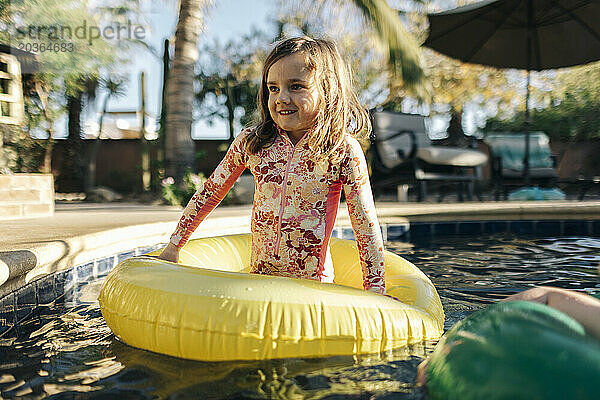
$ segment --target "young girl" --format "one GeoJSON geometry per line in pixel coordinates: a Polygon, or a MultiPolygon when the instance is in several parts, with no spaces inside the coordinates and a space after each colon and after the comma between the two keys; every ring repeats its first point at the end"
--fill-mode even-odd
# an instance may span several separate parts
{"type": "Polygon", "coordinates": [[[168,245],[158,258],[177,263],[179,251],[199,224],[220,202],[244,170],[249,168],[255,179],[255,190],[251,225],[252,237],[251,264],[253,273],[310,279],[334,283],[334,274],[329,247],[329,241],[336,218],[341,193],[343,189],[359,252],[365,290],[385,294],[383,242],[370,187],[366,161],[356,136],[370,132],[370,122],[351,87],[351,77],[333,41],[301,37],[285,40],[277,44],[265,61],[259,97],[260,121],[256,127],[244,130],[235,139],[215,171],[190,200],[168,245]]]}

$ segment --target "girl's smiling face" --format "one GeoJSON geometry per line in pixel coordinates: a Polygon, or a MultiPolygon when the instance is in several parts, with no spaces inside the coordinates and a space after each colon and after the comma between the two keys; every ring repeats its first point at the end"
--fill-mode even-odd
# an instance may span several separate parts
{"type": "Polygon", "coordinates": [[[269,70],[267,76],[267,86],[269,94],[268,107],[272,119],[280,128],[289,133],[291,137],[298,140],[315,124],[319,109],[320,96],[317,87],[315,72],[306,66],[303,54],[296,53],[282,58],[274,63],[269,70]]]}

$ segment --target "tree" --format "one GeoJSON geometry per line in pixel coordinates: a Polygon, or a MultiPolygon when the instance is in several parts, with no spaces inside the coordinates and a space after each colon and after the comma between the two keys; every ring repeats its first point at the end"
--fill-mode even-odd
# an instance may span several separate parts
{"type": "MultiPolygon", "coordinates": [[[[547,77],[544,82],[544,89],[535,88],[532,92],[532,100],[536,106],[530,111],[531,122],[530,129],[534,131],[538,130],[546,132],[552,140],[566,140],[577,142],[600,139],[600,62],[558,71],[547,77]]],[[[510,108],[508,112],[487,120],[484,131],[521,131],[525,118],[522,105],[517,108],[510,108]]]]}
{"type": "MultiPolygon", "coordinates": [[[[92,36],[91,31],[81,28],[102,27],[108,18],[110,23],[118,23],[137,15],[137,11],[134,7],[138,0],[128,0],[117,7],[104,7],[92,9],[88,0],[67,4],[50,0],[19,0],[11,3],[10,8],[4,6],[0,11],[0,17],[7,28],[0,33],[0,39],[9,43],[16,41],[34,50],[39,49],[37,57],[38,67],[36,71],[27,71],[33,74],[32,85],[26,89],[29,105],[28,112],[32,114],[28,121],[27,133],[39,131],[34,124],[43,124],[42,128],[47,132],[48,139],[39,142],[45,149],[45,160],[42,165],[45,172],[50,172],[51,157],[53,142],[53,128],[55,119],[68,110],[69,126],[68,144],[77,148],[68,149],[65,159],[67,164],[76,169],[81,169],[82,162],[76,160],[81,158],[82,147],[80,142],[81,124],[79,120],[84,100],[93,100],[94,96],[85,96],[95,91],[94,85],[99,70],[117,69],[126,62],[112,44],[102,36],[92,36]],[[47,46],[51,45],[52,49],[42,50],[41,45],[47,46]],[[38,111],[43,118],[35,117],[38,111]]],[[[122,41],[117,44],[123,47],[127,41],[122,41]]],[[[71,174],[76,176],[79,172],[75,171],[71,174]]]]}
{"type": "Polygon", "coordinates": [[[447,143],[453,145],[464,144],[464,134],[462,126],[462,118],[466,104],[470,103],[482,110],[487,109],[502,109],[506,107],[516,98],[520,96],[518,87],[508,85],[508,80],[505,72],[494,68],[460,62],[439,54],[427,49],[424,54],[432,88],[432,96],[429,102],[432,114],[441,113],[450,113],[450,120],[447,132],[449,137],[447,143]]]}
{"type": "Polygon", "coordinates": [[[355,78],[357,89],[362,95],[362,100],[371,106],[410,94],[414,96],[425,97],[429,95],[429,87],[424,70],[419,48],[413,34],[408,32],[406,22],[399,17],[399,13],[388,6],[386,1],[303,0],[292,2],[278,1],[280,31],[284,31],[287,25],[295,26],[300,33],[316,36],[326,35],[335,39],[342,53],[350,62],[355,78]]]}
{"type": "Polygon", "coordinates": [[[239,122],[244,126],[252,120],[252,115],[257,106],[256,102],[260,86],[262,61],[266,56],[266,33],[255,30],[239,39],[231,41],[223,46],[217,42],[203,47],[202,52],[203,56],[199,65],[200,72],[196,77],[200,89],[196,94],[196,100],[198,104],[198,114],[194,119],[202,119],[210,121],[215,118],[228,120],[229,140],[233,141],[235,132],[236,112],[240,113],[239,122]]]}
{"type": "MultiPolygon", "coordinates": [[[[175,51],[168,86],[166,128],[166,175],[174,177],[179,183],[187,167],[193,165],[194,150],[191,135],[194,66],[198,58],[197,42],[202,22],[202,12],[209,0],[181,0],[178,23],[177,21],[175,51]]],[[[388,6],[385,0],[353,0],[353,4],[357,7],[374,28],[380,43],[387,51],[390,68],[392,86],[396,88],[401,84],[415,91],[424,91],[426,87],[424,74],[419,57],[418,46],[409,33],[403,28],[403,24],[397,13],[388,6]]]]}
{"type": "Polygon", "coordinates": [[[421,61],[419,47],[413,36],[407,30],[404,23],[400,18],[397,11],[390,8],[385,0],[353,0],[354,4],[358,7],[376,31],[380,45],[386,49],[388,54],[387,63],[390,73],[389,87],[391,97],[395,97],[398,90],[406,90],[420,97],[426,96],[429,91],[423,65],[421,61]]]}
{"type": "MultiPolygon", "coordinates": [[[[454,145],[466,145],[466,140],[463,130],[463,113],[466,105],[471,105],[487,113],[492,113],[499,109],[504,109],[520,96],[518,85],[508,85],[508,78],[505,71],[479,65],[462,63],[423,47],[422,56],[426,67],[429,92],[424,96],[418,93],[411,93],[409,97],[404,96],[388,97],[384,103],[383,107],[396,111],[406,111],[408,100],[414,100],[412,110],[431,115],[449,115],[450,119],[447,130],[448,136],[444,143],[454,145]]],[[[418,42],[423,42],[427,36],[428,25],[426,11],[433,2],[428,1],[414,8],[414,12],[403,13],[407,28],[416,38],[418,42]]],[[[459,0],[459,4],[466,3],[459,0]]]]}
{"type": "Polygon", "coordinates": [[[202,27],[202,17],[204,9],[208,6],[210,0],[181,0],[175,35],[175,48],[173,58],[172,67],[169,72],[169,79],[167,83],[167,99],[165,135],[165,175],[173,177],[179,184],[187,169],[194,165],[194,144],[191,137],[191,132],[193,113],[194,94],[193,90],[194,68],[198,59],[197,43],[202,27]]]}
{"type": "Polygon", "coordinates": [[[346,9],[332,6],[319,8],[315,7],[325,4],[319,0],[315,6],[309,6],[305,4],[282,4],[278,21],[276,21],[276,28],[277,40],[286,36],[305,35],[316,37],[325,35],[334,39],[339,48],[340,52],[349,66],[353,80],[353,86],[362,104],[369,108],[377,106],[388,98],[390,93],[389,84],[389,68],[386,64],[386,57],[378,46],[378,40],[374,32],[366,31],[359,26],[362,22],[356,15],[356,9],[351,5],[346,9]],[[349,22],[353,16],[360,21],[349,22]],[[305,10],[311,10],[310,16],[305,10]]]}
{"type": "MultiPolygon", "coordinates": [[[[102,89],[100,85],[99,69],[108,70],[118,69],[119,64],[125,64],[121,58],[114,61],[106,59],[103,65],[93,69],[78,69],[64,75],[66,104],[68,119],[67,144],[63,149],[63,162],[61,168],[61,175],[57,180],[57,186],[61,186],[62,190],[71,191],[80,191],[85,189],[87,168],[82,138],[81,112],[85,104],[90,104],[95,102],[98,96],[98,91],[102,89]]],[[[142,20],[139,0],[126,0],[115,6],[101,6],[99,9],[105,18],[110,18],[112,24],[122,24],[142,20]]],[[[142,40],[127,36],[117,41],[117,46],[121,49],[133,46],[140,46],[146,49],[152,54],[156,56],[156,51],[142,40]]]]}

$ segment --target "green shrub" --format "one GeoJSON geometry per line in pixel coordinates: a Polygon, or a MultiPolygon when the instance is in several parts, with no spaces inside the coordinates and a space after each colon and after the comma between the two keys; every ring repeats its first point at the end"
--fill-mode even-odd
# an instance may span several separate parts
{"type": "MultiPolygon", "coordinates": [[[[163,197],[170,205],[185,207],[196,191],[203,186],[207,179],[202,173],[194,174],[189,168],[183,178],[183,182],[180,186],[176,184],[174,178],[170,177],[163,179],[161,183],[163,197]]],[[[230,191],[222,201],[222,204],[227,204],[232,202],[232,195],[230,191]]]]}

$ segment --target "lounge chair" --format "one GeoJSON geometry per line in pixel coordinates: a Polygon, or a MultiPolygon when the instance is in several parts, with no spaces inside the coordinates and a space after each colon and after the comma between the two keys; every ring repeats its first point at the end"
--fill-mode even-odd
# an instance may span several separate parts
{"type": "MultiPolygon", "coordinates": [[[[427,195],[427,182],[439,182],[456,184],[459,201],[464,201],[463,192],[466,188],[468,200],[472,200],[476,182],[481,180],[480,166],[489,160],[487,155],[479,151],[461,148],[441,146],[432,146],[425,125],[425,117],[421,115],[400,113],[385,111],[373,111],[372,116],[373,120],[372,161],[371,165],[372,171],[371,179],[373,190],[376,194],[387,188],[408,185],[416,186],[418,201],[423,201],[427,195]]],[[[476,190],[477,197],[481,200],[480,192],[476,190]]],[[[439,201],[444,196],[441,191],[439,201]]]]}
{"type": "MultiPolygon", "coordinates": [[[[499,200],[502,193],[503,199],[507,199],[509,188],[525,185],[523,163],[525,152],[525,132],[491,132],[486,134],[484,141],[489,147],[492,158],[492,178],[494,186],[495,199],[499,200]]],[[[530,148],[529,161],[529,168],[530,184],[543,187],[553,187],[557,185],[558,176],[556,168],[556,157],[551,153],[548,136],[543,132],[530,132],[529,137],[530,148]]]]}

